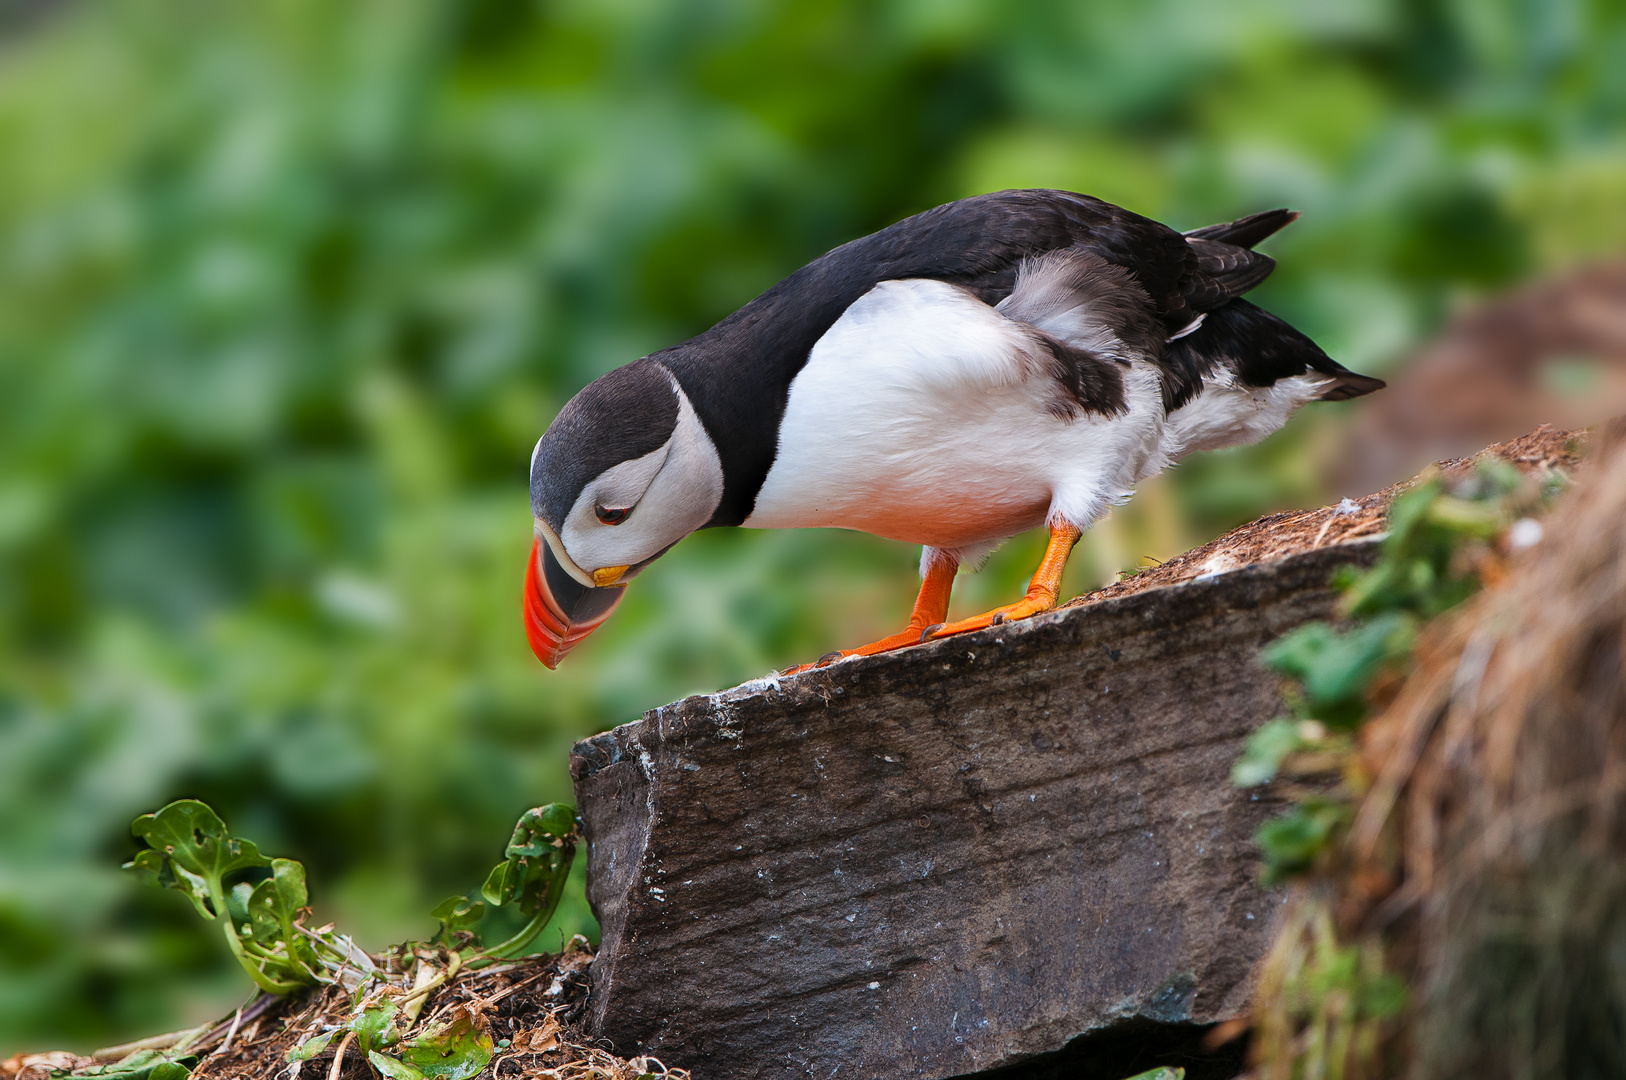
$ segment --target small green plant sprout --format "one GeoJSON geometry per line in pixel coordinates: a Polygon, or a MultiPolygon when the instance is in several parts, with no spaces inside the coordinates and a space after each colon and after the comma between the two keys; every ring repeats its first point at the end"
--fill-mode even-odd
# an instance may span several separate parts
{"type": "MultiPolygon", "coordinates": [[[[310,913],[304,867],[295,860],[264,857],[252,842],[233,836],[212,809],[196,800],[180,800],[134,821],[132,831],[149,845],[124,867],[146,883],[183,892],[205,919],[222,922],[229,948],[262,992],[278,995],[321,984],[344,986],[353,996],[347,1020],[289,1050],[290,1076],[337,1041],[334,1074],[351,1043],[387,1080],[468,1080],[487,1066],[495,1049],[488,1028],[479,1016],[459,1006],[414,1032],[428,995],[461,973],[522,954],[556,911],[581,834],[573,807],[555,803],[529,810],[519,819],[502,861],[492,870],[482,888],[484,902],[455,895],[431,912],[440,925],[433,944],[409,943],[380,963],[330,926],[312,930],[304,925],[310,913]],[[488,908],[513,903],[528,920],[518,933],[491,948],[480,948],[476,928],[488,908]]],[[[183,1080],[189,1073],[184,1038],[166,1051],[130,1058],[106,1075],[124,1080],[183,1080]]],[[[208,1027],[181,1034],[196,1037],[208,1027]]]]}
{"type": "Polygon", "coordinates": [[[430,914],[441,926],[434,936],[433,941],[453,949],[468,945],[474,941],[476,936],[475,929],[483,918],[487,910],[484,902],[470,900],[467,896],[457,895],[448,898],[431,910],[430,914]]]}
{"type": "Polygon", "coordinates": [[[1120,582],[1133,579],[1148,571],[1163,565],[1163,561],[1149,555],[1142,555],[1140,563],[1128,568],[1123,569],[1117,572],[1117,577],[1120,582]]]}
{"type": "Polygon", "coordinates": [[[483,1069],[495,1051],[489,1032],[474,1014],[461,1009],[415,1034],[410,1032],[429,994],[458,975],[523,953],[550,920],[560,900],[580,835],[574,808],[560,803],[527,810],[517,823],[502,862],[493,868],[481,890],[484,902],[453,895],[430,912],[440,925],[435,938],[447,958],[440,967],[437,950],[415,949],[418,964],[411,989],[388,984],[357,990],[350,1020],[293,1048],[287,1058],[295,1067],[325,1051],[335,1037],[340,1038],[337,1054],[340,1058],[352,1040],[379,1073],[391,1080],[465,1080],[483,1069]],[[511,938],[489,948],[477,948],[476,927],[488,908],[514,903],[530,920],[511,938]]]}
{"type": "Polygon", "coordinates": [[[221,819],[206,804],[193,800],[180,800],[135,820],[131,831],[150,845],[124,867],[145,883],[182,891],[205,919],[222,923],[228,947],[258,987],[271,994],[285,994],[302,987],[337,982],[354,988],[377,972],[371,958],[347,937],[334,933],[330,926],[314,931],[303,926],[309,913],[304,866],[294,860],[263,857],[253,843],[230,835],[221,819]],[[271,873],[256,882],[228,880],[268,868],[271,873]]]}
{"type": "Polygon", "coordinates": [[[485,901],[495,907],[514,902],[530,921],[508,940],[490,947],[469,962],[477,966],[522,953],[548,923],[560,902],[579,838],[579,823],[573,808],[563,804],[551,804],[527,811],[520,819],[505,850],[506,859],[492,869],[481,889],[485,901]]]}
{"type": "Polygon", "coordinates": [[[1135,1075],[1127,1080],[1183,1080],[1186,1074],[1184,1068],[1172,1067],[1160,1067],[1135,1075]]]}

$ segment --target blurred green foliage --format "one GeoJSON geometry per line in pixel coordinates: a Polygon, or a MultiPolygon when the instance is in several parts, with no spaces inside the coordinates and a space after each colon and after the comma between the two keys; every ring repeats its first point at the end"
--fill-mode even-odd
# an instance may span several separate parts
{"type": "MultiPolygon", "coordinates": [[[[1009,185],[1089,191],[1185,228],[1280,204],[1306,215],[1269,247],[1283,265],[1258,296],[1354,368],[1376,372],[1437,322],[1454,297],[1626,244],[1626,10],[1618,0],[1120,0],[854,0],[793,4],[627,0],[107,1],[39,5],[34,19],[0,22],[0,915],[0,1050],[105,1043],[221,1013],[240,989],[225,949],[173,896],[130,888],[116,868],[136,850],[126,824],[140,809],[182,796],[206,799],[246,833],[310,866],[318,921],[334,917],[371,947],[431,933],[430,902],[472,881],[521,809],[569,797],[569,744],[686,692],[712,690],[889,630],[908,613],[916,553],[854,534],[703,533],[639,578],[617,616],[552,675],[530,657],[519,626],[519,583],[530,540],[525,475],[529,449],[559,404],[596,374],[698,331],[822,250],[940,201],[1009,185]]],[[[1261,448],[1190,462],[1092,533],[1068,575],[1075,592],[1276,505],[1315,500],[1338,408],[1322,407],[1261,448]]],[[[1008,600],[1031,571],[1042,541],[1028,536],[962,583],[957,612],[1008,600]]],[[[560,912],[566,933],[591,926],[577,885],[560,912]]]]}

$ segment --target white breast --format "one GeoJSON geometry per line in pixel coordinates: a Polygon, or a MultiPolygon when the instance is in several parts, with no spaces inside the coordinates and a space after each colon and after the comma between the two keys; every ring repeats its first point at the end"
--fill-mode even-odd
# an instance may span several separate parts
{"type": "Polygon", "coordinates": [[[769,528],[829,526],[861,530],[898,540],[949,549],[982,545],[1055,519],[1086,527],[1143,475],[1161,466],[1162,411],[1155,371],[1138,364],[1125,371],[1128,413],[1110,419],[1086,412],[1066,421],[1051,411],[1058,392],[1044,354],[1027,332],[962,288],[932,280],[885,281],[854,303],[817,343],[790,390],[775,460],[745,526],[769,528]]]}

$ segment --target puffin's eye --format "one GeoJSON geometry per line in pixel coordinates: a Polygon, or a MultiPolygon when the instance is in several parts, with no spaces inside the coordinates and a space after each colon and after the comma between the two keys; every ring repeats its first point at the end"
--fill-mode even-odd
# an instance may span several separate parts
{"type": "Polygon", "coordinates": [[[608,508],[596,505],[595,510],[598,520],[605,525],[617,525],[624,521],[630,513],[631,508],[608,508]]]}

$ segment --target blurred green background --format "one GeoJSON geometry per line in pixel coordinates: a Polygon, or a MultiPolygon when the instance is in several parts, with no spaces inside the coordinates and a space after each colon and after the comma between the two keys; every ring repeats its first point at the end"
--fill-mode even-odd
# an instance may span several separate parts
{"type": "MultiPolygon", "coordinates": [[[[942,201],[1008,186],[1058,186],[1096,194],[1185,229],[1280,204],[1305,217],[1267,247],[1282,266],[1257,296],[1354,369],[1384,373],[1465,297],[1626,245],[1626,4],[1598,0],[1132,0],[1107,4],[957,0],[665,4],[635,0],[105,0],[0,4],[0,1049],[86,1048],[215,1016],[247,996],[248,984],[180,896],[143,890],[121,875],[132,817],[182,795],[209,800],[238,833],[309,865],[318,920],[335,919],[371,947],[430,932],[433,902],[478,884],[526,806],[569,797],[570,743],[688,692],[713,690],[893,629],[912,601],[916,552],[859,535],[722,531],[692,537],[636,582],[620,612],[554,675],[531,658],[519,624],[519,586],[530,541],[525,462],[555,409],[594,375],[699,331],[825,249],[942,201]]],[[[1067,579],[1078,592],[1269,509],[1317,502],[1346,406],[1313,408],[1266,446],[1186,463],[1091,534],[1067,579]]],[[[957,612],[1010,599],[1031,571],[1043,538],[1023,537],[962,583],[957,612]]],[[[590,929],[584,902],[567,902],[565,930],[590,929]]]]}

